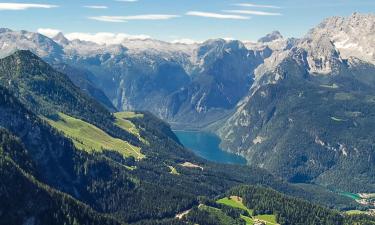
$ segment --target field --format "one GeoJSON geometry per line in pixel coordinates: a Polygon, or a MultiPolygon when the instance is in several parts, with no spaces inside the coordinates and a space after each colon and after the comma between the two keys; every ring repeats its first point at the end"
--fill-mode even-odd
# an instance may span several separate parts
{"type": "Polygon", "coordinates": [[[148,144],[146,140],[141,137],[139,129],[128,119],[135,118],[140,117],[140,118],[144,116],[141,114],[137,114],[133,112],[117,112],[119,113],[115,113],[114,115],[116,119],[115,124],[119,127],[135,135],[141,141],[146,144],[148,144]]]}
{"type": "Polygon", "coordinates": [[[348,210],[350,211],[345,211],[346,214],[351,215],[366,214],[366,211],[354,210],[348,210]]]}
{"type": "Polygon", "coordinates": [[[144,155],[140,152],[140,148],[132,145],[127,142],[113,137],[109,135],[105,132],[97,127],[84,121],[69,116],[59,112],[59,119],[57,120],[48,119],[44,118],[50,125],[61,132],[67,137],[71,139],[77,149],[89,152],[101,152],[104,150],[108,150],[115,151],[126,157],[132,156],[138,159],[144,158],[144,155]]]}
{"type": "Polygon", "coordinates": [[[177,172],[179,171],[175,170],[177,169],[172,166],[168,166],[169,170],[170,168],[170,173],[174,175],[179,175],[181,174],[177,172]]]}
{"type": "Polygon", "coordinates": [[[120,117],[126,119],[139,118],[143,118],[143,114],[133,112],[129,111],[125,111],[123,112],[119,112],[115,113],[116,118],[117,117],[120,117]]]}
{"type": "MultiPolygon", "coordinates": [[[[242,202],[242,198],[235,196],[231,196],[231,197],[227,198],[229,197],[223,198],[218,200],[217,203],[223,204],[234,208],[238,208],[246,210],[250,213],[248,214],[251,215],[253,214],[253,210],[252,209],[248,209],[242,202]]],[[[247,225],[253,225],[255,220],[259,220],[264,222],[268,225],[272,225],[277,224],[275,215],[262,215],[252,216],[252,218],[245,216],[242,215],[241,218],[243,218],[246,222],[247,225]]]]}
{"type": "Polygon", "coordinates": [[[249,209],[242,203],[242,199],[240,197],[232,196],[229,198],[223,198],[218,200],[217,203],[223,204],[234,208],[238,208],[243,209],[248,211],[251,216],[253,212],[253,210],[249,209]]]}

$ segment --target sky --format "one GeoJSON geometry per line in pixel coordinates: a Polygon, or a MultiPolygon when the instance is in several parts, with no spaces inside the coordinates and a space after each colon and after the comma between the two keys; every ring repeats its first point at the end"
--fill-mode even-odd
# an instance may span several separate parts
{"type": "Polygon", "coordinates": [[[0,1],[0,16],[1,26],[15,30],[38,31],[50,37],[60,30],[71,39],[76,38],[87,39],[100,38],[101,41],[125,38],[152,38],[167,41],[187,42],[202,41],[213,38],[221,38],[236,39],[246,41],[255,41],[270,32],[276,30],[280,31],[285,37],[301,37],[325,18],[333,16],[350,16],[353,12],[366,13],[375,13],[375,0],[48,0],[9,1],[0,1]]]}

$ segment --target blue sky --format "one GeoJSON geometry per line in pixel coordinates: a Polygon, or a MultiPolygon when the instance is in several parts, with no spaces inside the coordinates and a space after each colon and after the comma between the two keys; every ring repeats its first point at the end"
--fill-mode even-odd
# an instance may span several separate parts
{"type": "Polygon", "coordinates": [[[367,13],[375,13],[375,0],[238,0],[95,0],[31,0],[29,1],[0,1],[0,16],[1,26],[17,30],[23,29],[36,32],[39,28],[59,30],[65,33],[95,33],[102,32],[149,36],[153,38],[170,41],[182,39],[190,39],[200,41],[212,38],[233,38],[243,40],[255,40],[274,30],[279,30],[285,37],[301,37],[311,28],[327,17],[334,16],[347,16],[354,12],[367,13]]]}

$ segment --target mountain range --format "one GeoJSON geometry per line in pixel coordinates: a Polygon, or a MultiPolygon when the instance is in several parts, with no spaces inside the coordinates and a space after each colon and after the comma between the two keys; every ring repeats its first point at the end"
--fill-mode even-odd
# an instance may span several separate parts
{"type": "Polygon", "coordinates": [[[372,118],[373,106],[371,99],[373,95],[375,68],[373,61],[374,53],[366,46],[374,44],[372,36],[375,26],[375,17],[355,14],[348,18],[332,18],[325,21],[316,28],[312,29],[306,37],[297,41],[293,47],[286,51],[270,57],[265,63],[256,69],[255,81],[248,94],[238,105],[234,114],[220,127],[218,132],[222,138],[222,147],[245,156],[250,162],[265,168],[293,182],[313,182],[337,188],[344,190],[370,192],[374,190],[372,150],[373,140],[372,118]],[[350,57],[347,48],[340,43],[345,42],[358,46],[350,57]],[[360,49],[369,49],[364,52],[360,53],[360,49]],[[357,35],[353,36],[354,28],[357,35]]]}
{"type": "MultiPolygon", "coordinates": [[[[123,223],[146,224],[191,224],[202,216],[193,214],[184,220],[176,219],[175,215],[204,203],[204,198],[211,199],[239,185],[260,185],[273,188],[288,195],[301,198],[330,207],[341,208],[359,207],[357,203],[318,186],[291,184],[258,167],[217,164],[206,161],[196,156],[181,145],[169,126],[149,113],[133,112],[117,113],[113,114],[75,86],[68,76],[55,70],[41,59],[29,51],[22,50],[0,60],[0,110],[1,114],[0,121],[1,131],[0,159],[1,173],[0,194],[2,201],[0,208],[0,224],[119,224],[123,223]]],[[[336,215],[335,212],[324,208],[329,215],[336,215]]],[[[320,217],[326,221],[331,219],[320,217]]]]}
{"type": "Polygon", "coordinates": [[[375,221],[371,216],[345,216],[335,210],[363,209],[354,201],[336,192],[375,193],[374,153],[375,71],[375,16],[355,13],[349,17],[332,17],[312,29],[304,38],[285,38],[276,30],[255,43],[219,39],[193,44],[169,43],[150,39],[142,40],[125,40],[122,44],[104,45],[78,40],[69,40],[61,33],[52,38],[34,32],[0,29],[0,165],[1,169],[0,198],[4,200],[0,206],[0,224],[244,224],[244,216],[253,219],[258,215],[274,215],[278,224],[304,224],[304,220],[316,224],[353,224],[359,221],[375,221]],[[172,128],[209,130],[221,136],[221,148],[246,157],[248,166],[217,164],[201,159],[183,146],[173,132],[172,128]],[[242,209],[254,209],[253,215],[218,203],[222,197],[241,199],[242,209]],[[305,208],[312,209],[309,214],[302,213],[305,208]]]}

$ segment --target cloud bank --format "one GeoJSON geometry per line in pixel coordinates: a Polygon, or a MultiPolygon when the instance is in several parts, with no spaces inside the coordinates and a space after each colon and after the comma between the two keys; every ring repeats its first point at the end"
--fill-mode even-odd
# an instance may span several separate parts
{"type": "MultiPolygon", "coordinates": [[[[122,43],[126,40],[143,40],[150,39],[152,38],[148,35],[134,35],[123,33],[119,33],[101,32],[95,33],[75,32],[71,32],[73,33],[68,33],[63,35],[70,41],[75,40],[88,41],[100,44],[118,44],[122,43]]],[[[61,30],[50,28],[38,28],[37,32],[51,38],[55,37],[58,33],[62,32],[61,30]]]]}
{"type": "Polygon", "coordinates": [[[239,3],[235,4],[232,4],[236,6],[247,7],[262,8],[278,9],[282,8],[281,7],[273,5],[262,5],[258,4],[246,3],[239,3]]]}
{"type": "Polygon", "coordinates": [[[69,40],[76,40],[89,41],[100,44],[109,44],[107,45],[114,44],[118,44],[122,43],[126,40],[141,40],[150,39],[151,37],[147,35],[132,35],[124,33],[109,33],[105,32],[95,33],[86,33],[77,32],[73,33],[69,33],[64,36],[69,40]]]}
{"type": "Polygon", "coordinates": [[[40,28],[36,31],[39,33],[51,38],[55,36],[60,32],[61,32],[61,31],[57,29],[45,28],[40,28]]]}
{"type": "Polygon", "coordinates": [[[88,5],[83,7],[86,7],[84,8],[97,9],[106,9],[109,7],[102,5],[88,5]]]}
{"type": "Polygon", "coordinates": [[[115,0],[118,2],[127,2],[131,3],[134,2],[138,2],[138,0],[115,0]]]}
{"type": "Polygon", "coordinates": [[[226,14],[222,14],[209,12],[195,11],[190,11],[185,14],[191,16],[204,17],[208,18],[225,19],[231,19],[242,20],[246,20],[250,19],[250,17],[238,15],[226,14]]]}
{"type": "Polygon", "coordinates": [[[180,44],[188,44],[186,45],[194,44],[198,44],[203,42],[201,41],[197,41],[192,39],[186,38],[181,38],[183,39],[179,39],[171,41],[171,43],[180,44]]]}
{"type": "Polygon", "coordinates": [[[247,10],[223,10],[223,11],[228,13],[243,14],[249,15],[266,16],[279,16],[283,15],[281,13],[267,12],[263,11],[247,10]]]}
{"type": "Polygon", "coordinates": [[[59,7],[60,6],[55,5],[45,4],[36,4],[18,3],[0,3],[0,10],[24,10],[28,9],[37,8],[47,9],[59,7]]]}
{"type": "Polygon", "coordinates": [[[106,22],[126,22],[132,20],[167,20],[180,17],[179,15],[159,14],[146,14],[144,15],[124,16],[103,16],[89,17],[89,19],[94,20],[106,22]]]}

